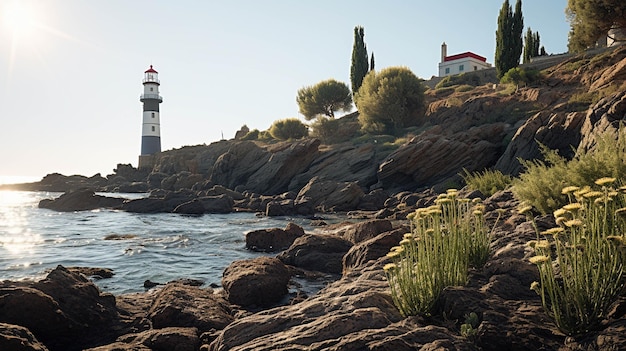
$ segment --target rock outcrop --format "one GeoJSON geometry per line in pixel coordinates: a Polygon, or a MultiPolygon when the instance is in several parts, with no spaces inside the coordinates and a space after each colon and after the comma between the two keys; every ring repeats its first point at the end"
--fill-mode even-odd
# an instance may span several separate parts
{"type": "Polygon", "coordinates": [[[277,252],[289,248],[297,238],[305,234],[304,229],[296,224],[294,223],[288,223],[285,229],[276,228],[256,230],[248,232],[245,236],[246,244],[246,248],[254,251],[271,252],[277,252]]]}
{"type": "Polygon", "coordinates": [[[260,257],[255,259],[235,261],[228,266],[223,273],[222,284],[228,300],[233,304],[248,307],[266,307],[276,303],[286,296],[288,292],[287,286],[292,273],[288,269],[279,259],[267,257],[260,257]]]}

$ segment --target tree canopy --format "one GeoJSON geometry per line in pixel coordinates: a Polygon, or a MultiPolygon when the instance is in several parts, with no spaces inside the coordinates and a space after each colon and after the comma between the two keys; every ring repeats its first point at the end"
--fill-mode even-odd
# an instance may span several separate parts
{"type": "Polygon", "coordinates": [[[524,38],[524,46],[523,63],[529,63],[533,57],[536,57],[545,54],[545,49],[540,53],[540,39],[539,32],[533,32],[531,28],[528,28],[526,34],[524,38]]]}
{"type": "Polygon", "coordinates": [[[302,138],[308,135],[308,127],[297,118],[286,118],[288,119],[278,120],[273,123],[269,130],[270,135],[274,138],[279,140],[298,139],[302,138]]]}
{"type": "Polygon", "coordinates": [[[350,74],[350,81],[353,93],[358,92],[364,78],[369,70],[367,49],[364,40],[364,28],[360,26],[356,26],[354,29],[354,40],[351,63],[350,74]]]}
{"type": "Polygon", "coordinates": [[[518,66],[523,47],[522,37],[523,27],[522,3],[521,0],[517,0],[515,7],[515,13],[510,5],[508,0],[505,0],[500,11],[498,18],[498,24],[496,32],[495,66],[499,79],[510,69],[518,66]]]}
{"type": "Polygon", "coordinates": [[[607,36],[608,32],[613,28],[626,30],[626,1],[622,0],[568,0],[566,11],[567,16],[570,23],[570,30],[568,47],[570,51],[580,51],[592,46],[602,37],[607,36]]]}
{"type": "Polygon", "coordinates": [[[299,107],[299,112],[304,116],[306,120],[311,120],[319,116],[327,116],[333,119],[335,111],[340,111],[349,112],[352,107],[352,95],[349,88],[345,83],[339,82],[333,79],[329,79],[312,86],[304,87],[298,90],[296,100],[299,107]]]}
{"type": "Polygon", "coordinates": [[[359,110],[359,121],[363,130],[367,132],[384,132],[394,134],[398,132],[403,128],[419,124],[425,110],[424,87],[421,80],[409,69],[405,67],[388,67],[379,72],[371,71],[365,76],[362,86],[354,97],[359,110]]]}

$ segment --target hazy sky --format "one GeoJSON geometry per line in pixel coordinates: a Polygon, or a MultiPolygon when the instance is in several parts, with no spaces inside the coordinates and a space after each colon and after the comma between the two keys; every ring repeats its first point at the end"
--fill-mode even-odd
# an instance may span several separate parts
{"type": "MultiPolygon", "coordinates": [[[[348,83],[354,26],[363,25],[368,53],[374,52],[376,69],[392,66],[407,66],[419,77],[427,79],[437,74],[441,42],[447,42],[449,55],[470,51],[486,57],[493,64],[497,18],[503,0],[385,0],[323,0],[307,1],[285,0],[216,1],[114,0],[0,0],[0,170],[0,175],[42,176],[54,172],[66,174],[110,174],[118,163],[130,163],[136,166],[141,142],[142,106],[139,99],[144,71],[152,64],[159,73],[161,84],[161,137],[163,150],[218,141],[223,136],[229,140],[244,123],[251,129],[267,130],[275,120],[291,117],[301,118],[295,100],[298,88],[331,78],[348,83]]],[[[523,7],[525,25],[540,33],[541,43],[550,54],[566,52],[569,25],[563,12],[568,0],[524,0],[523,7]]]]}

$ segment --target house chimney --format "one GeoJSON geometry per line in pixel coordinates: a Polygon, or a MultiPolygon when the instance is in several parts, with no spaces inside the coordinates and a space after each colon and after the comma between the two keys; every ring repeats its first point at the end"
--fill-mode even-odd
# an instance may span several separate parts
{"type": "Polygon", "coordinates": [[[443,63],[445,60],[446,55],[447,57],[447,46],[445,42],[443,42],[441,46],[441,62],[443,63]]]}

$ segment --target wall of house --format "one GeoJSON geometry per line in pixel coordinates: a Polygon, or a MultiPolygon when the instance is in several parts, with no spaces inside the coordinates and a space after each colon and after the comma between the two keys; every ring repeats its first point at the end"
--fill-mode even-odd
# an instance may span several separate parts
{"type": "Polygon", "coordinates": [[[443,77],[457,74],[471,72],[480,70],[492,67],[490,64],[471,57],[466,57],[458,60],[443,62],[439,63],[439,77],[443,77]]]}

